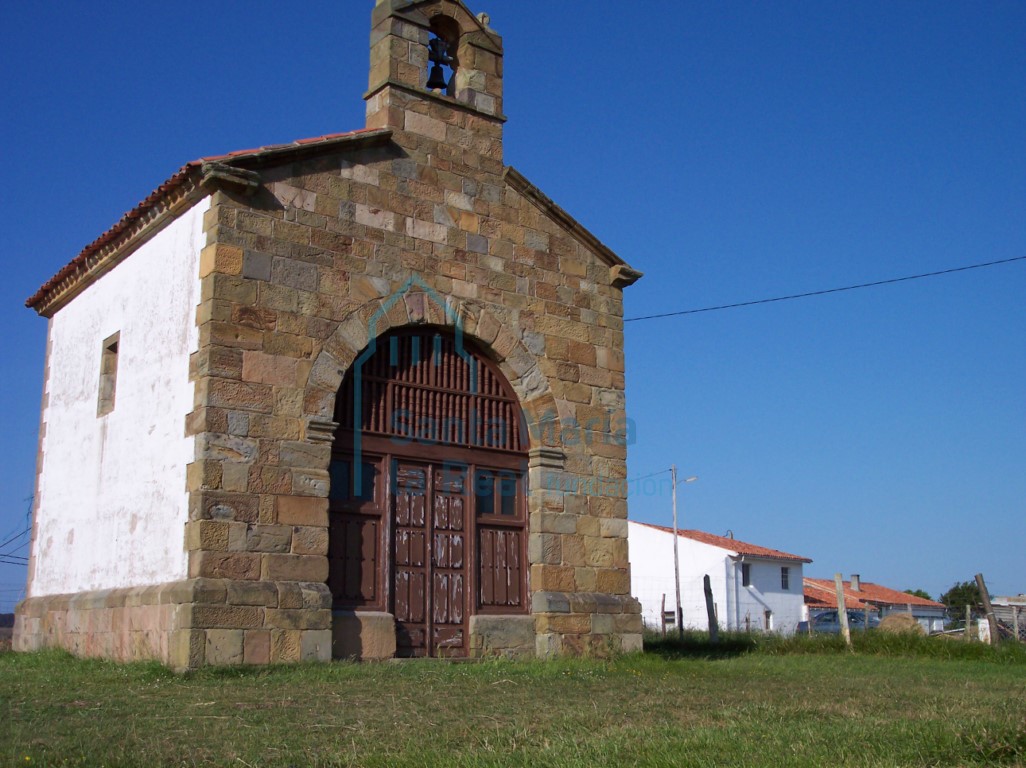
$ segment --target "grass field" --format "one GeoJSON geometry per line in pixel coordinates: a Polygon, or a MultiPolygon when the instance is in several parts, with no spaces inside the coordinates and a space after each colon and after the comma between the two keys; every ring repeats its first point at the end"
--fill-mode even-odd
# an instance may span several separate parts
{"type": "Polygon", "coordinates": [[[427,661],[359,665],[347,663],[254,669],[206,670],[179,677],[156,665],[124,665],[75,659],[62,653],[0,654],[0,759],[2,765],[447,766],[752,766],[837,765],[851,766],[1026,765],[1026,656],[1021,647],[997,652],[985,647],[921,640],[864,642],[854,655],[842,650],[832,638],[760,644],[735,637],[713,649],[700,640],[650,643],[649,652],[605,662],[596,660],[454,663],[427,661]]]}

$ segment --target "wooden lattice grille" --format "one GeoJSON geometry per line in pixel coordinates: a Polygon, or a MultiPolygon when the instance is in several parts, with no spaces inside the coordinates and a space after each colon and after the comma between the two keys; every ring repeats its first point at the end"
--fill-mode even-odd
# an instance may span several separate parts
{"type": "Polygon", "coordinates": [[[450,335],[430,329],[393,333],[377,339],[370,356],[363,355],[355,362],[337,401],[335,418],[344,431],[358,430],[365,434],[398,438],[424,443],[518,452],[524,450],[521,414],[515,395],[493,363],[478,352],[450,335]]]}

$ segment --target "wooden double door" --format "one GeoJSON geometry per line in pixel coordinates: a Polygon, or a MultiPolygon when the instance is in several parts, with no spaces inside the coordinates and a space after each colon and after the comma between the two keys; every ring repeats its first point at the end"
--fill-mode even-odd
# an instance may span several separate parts
{"type": "Polygon", "coordinates": [[[398,656],[465,656],[469,650],[469,617],[475,613],[496,614],[523,613],[527,608],[525,475],[521,467],[386,456],[364,456],[358,471],[350,457],[338,456],[333,459],[329,553],[329,584],[336,608],[392,612],[395,618],[398,656]]]}
{"type": "Polygon", "coordinates": [[[392,600],[397,630],[397,654],[401,656],[437,655],[466,655],[468,632],[468,533],[472,526],[468,516],[467,492],[469,468],[462,466],[450,466],[395,460],[394,520],[392,562],[393,581],[392,600]]]}
{"type": "Polygon", "coordinates": [[[351,367],[336,398],[335,417],[340,426],[333,445],[330,472],[329,584],[335,608],[385,612],[395,615],[398,655],[467,655],[470,615],[527,612],[526,505],[527,430],[516,395],[494,361],[469,339],[443,328],[419,327],[394,330],[376,339],[351,367]]]}

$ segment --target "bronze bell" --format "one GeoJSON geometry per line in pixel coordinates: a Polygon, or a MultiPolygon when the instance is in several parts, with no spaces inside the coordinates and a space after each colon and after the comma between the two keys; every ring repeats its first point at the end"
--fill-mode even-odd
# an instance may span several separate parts
{"type": "Polygon", "coordinates": [[[443,68],[437,63],[432,66],[427,84],[428,90],[446,90],[448,85],[443,68]]]}

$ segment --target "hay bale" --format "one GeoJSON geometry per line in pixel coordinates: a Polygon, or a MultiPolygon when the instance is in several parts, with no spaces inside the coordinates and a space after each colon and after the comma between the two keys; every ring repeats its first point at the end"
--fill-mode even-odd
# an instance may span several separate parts
{"type": "Polygon", "coordinates": [[[887,615],[880,623],[878,629],[880,631],[892,633],[910,633],[924,635],[925,633],[924,629],[912,615],[901,613],[887,615]]]}

